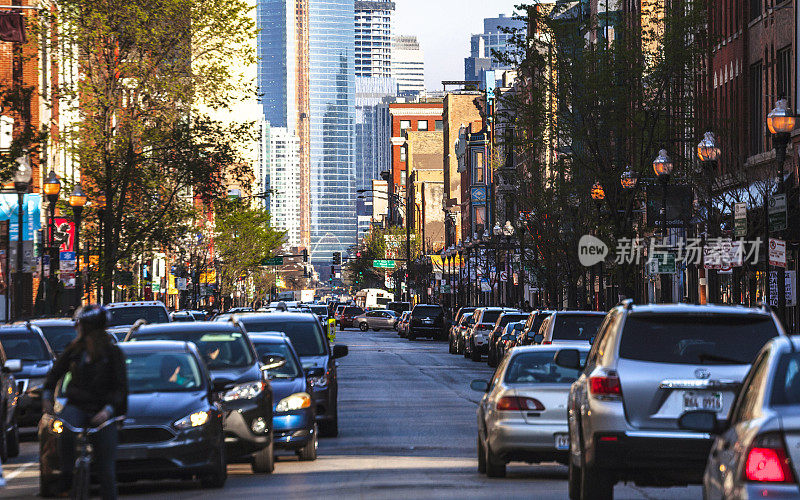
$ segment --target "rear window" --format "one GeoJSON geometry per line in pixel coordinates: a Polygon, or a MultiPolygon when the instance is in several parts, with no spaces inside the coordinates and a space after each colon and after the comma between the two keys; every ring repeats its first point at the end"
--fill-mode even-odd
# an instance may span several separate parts
{"type": "Polygon", "coordinates": [[[242,320],[247,332],[252,333],[274,332],[276,331],[285,333],[289,338],[298,356],[302,357],[307,356],[322,356],[326,354],[325,345],[324,343],[326,338],[323,334],[318,321],[294,321],[278,320],[268,321],[264,320],[252,321],[242,320]]]}
{"type": "MultiPolygon", "coordinates": [[[[505,383],[532,384],[541,383],[550,384],[570,384],[578,378],[579,374],[578,370],[561,367],[555,364],[554,357],[557,351],[552,350],[519,353],[510,360],[506,372],[505,383]]],[[[580,359],[585,360],[587,352],[582,350],[580,359]]]]}
{"type": "Polygon", "coordinates": [[[481,323],[490,323],[494,324],[497,320],[502,312],[503,311],[494,311],[490,310],[488,311],[484,311],[481,317],[481,323]]]}
{"type": "Polygon", "coordinates": [[[527,318],[527,314],[504,314],[500,320],[500,326],[506,326],[511,322],[515,322],[524,320],[527,318]]]}
{"type": "Polygon", "coordinates": [[[109,327],[130,325],[134,324],[137,320],[142,319],[146,320],[148,324],[168,323],[169,319],[165,309],[159,306],[132,306],[128,307],[115,307],[109,308],[111,319],[108,325],[109,327]]]}
{"type": "Polygon", "coordinates": [[[348,315],[356,315],[364,313],[364,310],[358,307],[348,307],[344,309],[343,314],[348,315]]]}
{"type": "Polygon", "coordinates": [[[443,308],[436,306],[416,306],[413,310],[412,314],[415,316],[434,316],[438,315],[443,314],[443,308]]]}
{"type": "Polygon", "coordinates": [[[533,321],[530,329],[527,335],[531,338],[537,334],[541,326],[545,319],[551,315],[551,313],[540,313],[542,314],[537,314],[533,321]]]}
{"type": "Polygon", "coordinates": [[[681,364],[750,364],[766,342],[779,334],[774,323],[769,316],[724,315],[720,314],[703,316],[673,315],[660,315],[631,315],[625,321],[620,347],[620,357],[631,360],[681,364]]]}
{"type": "Polygon", "coordinates": [[[584,340],[588,342],[596,333],[598,328],[604,319],[604,315],[558,315],[555,319],[555,324],[553,330],[553,336],[552,340],[584,340]]]}

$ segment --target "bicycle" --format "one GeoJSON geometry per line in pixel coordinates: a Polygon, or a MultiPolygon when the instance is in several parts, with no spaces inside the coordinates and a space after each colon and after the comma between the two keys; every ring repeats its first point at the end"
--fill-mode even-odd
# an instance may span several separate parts
{"type": "Polygon", "coordinates": [[[76,434],[76,450],[78,451],[73,469],[72,486],[70,498],[77,500],[84,500],[90,498],[91,474],[92,447],[88,440],[88,436],[99,431],[113,423],[124,421],[125,416],[120,416],[109,419],[96,427],[87,427],[75,428],[64,420],[60,420],[65,428],[76,434]]]}

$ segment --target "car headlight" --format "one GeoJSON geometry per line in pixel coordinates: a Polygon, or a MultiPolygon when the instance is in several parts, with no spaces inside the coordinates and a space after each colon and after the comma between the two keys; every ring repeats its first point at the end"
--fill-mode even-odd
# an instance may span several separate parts
{"type": "Polygon", "coordinates": [[[327,387],[328,383],[328,372],[326,371],[321,374],[322,375],[316,376],[311,376],[307,378],[313,390],[314,389],[323,389],[327,387]]]}
{"type": "Polygon", "coordinates": [[[304,392],[295,393],[280,400],[276,406],[275,411],[278,412],[283,412],[297,410],[310,407],[311,405],[311,399],[310,395],[304,392]]]}
{"type": "Polygon", "coordinates": [[[178,429],[184,429],[201,426],[208,422],[209,416],[208,412],[204,411],[199,411],[191,414],[173,423],[173,426],[178,429]]]}
{"type": "Polygon", "coordinates": [[[53,419],[50,425],[50,430],[55,434],[59,434],[63,433],[64,427],[63,423],[61,420],[57,419],[53,419]]]}
{"type": "Polygon", "coordinates": [[[227,391],[223,397],[223,401],[231,401],[243,399],[250,399],[255,397],[262,392],[266,385],[262,380],[257,382],[252,382],[238,385],[227,391]]]}

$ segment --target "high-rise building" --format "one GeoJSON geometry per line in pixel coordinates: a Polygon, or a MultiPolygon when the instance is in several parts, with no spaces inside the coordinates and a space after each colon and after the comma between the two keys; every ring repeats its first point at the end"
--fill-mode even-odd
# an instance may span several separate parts
{"type": "Polygon", "coordinates": [[[522,20],[501,14],[496,18],[484,18],[484,32],[479,34],[472,34],[470,44],[470,56],[465,59],[465,80],[484,82],[484,76],[485,71],[497,69],[511,69],[508,65],[504,64],[495,57],[495,52],[505,53],[511,48],[509,44],[514,34],[524,34],[526,30],[526,23],[522,20]]]}
{"type": "Polygon", "coordinates": [[[298,138],[300,219],[300,245],[310,247],[312,261],[320,263],[329,261],[333,251],[345,251],[355,243],[357,227],[355,211],[354,124],[355,117],[354,0],[261,0],[257,8],[259,70],[258,83],[265,117],[272,125],[294,130],[298,138]]]}
{"type": "Polygon", "coordinates": [[[416,36],[397,35],[392,37],[392,49],[391,60],[392,76],[395,80],[397,84],[397,94],[402,95],[419,94],[425,92],[424,61],[424,55],[416,36]]]}
{"type": "Polygon", "coordinates": [[[392,28],[392,13],[395,9],[395,3],[391,1],[366,1],[356,0],[355,5],[355,77],[391,77],[392,28]]]}
{"type": "Polygon", "coordinates": [[[300,207],[299,188],[300,172],[299,149],[299,141],[295,132],[283,127],[271,127],[269,122],[263,121],[261,125],[261,149],[259,167],[259,175],[264,176],[259,179],[263,184],[264,206],[270,213],[272,225],[281,230],[286,231],[286,242],[289,247],[297,247],[300,243],[300,207]]]}

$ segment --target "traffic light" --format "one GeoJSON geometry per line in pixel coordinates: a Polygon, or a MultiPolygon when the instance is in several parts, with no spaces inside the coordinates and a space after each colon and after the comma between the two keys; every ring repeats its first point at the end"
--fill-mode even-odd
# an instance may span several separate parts
{"type": "Polygon", "coordinates": [[[337,265],[341,265],[341,252],[333,252],[333,265],[335,266],[337,265]]]}
{"type": "Polygon", "coordinates": [[[356,253],[356,258],[360,259],[362,255],[363,254],[359,251],[357,252],[356,253]]]}

